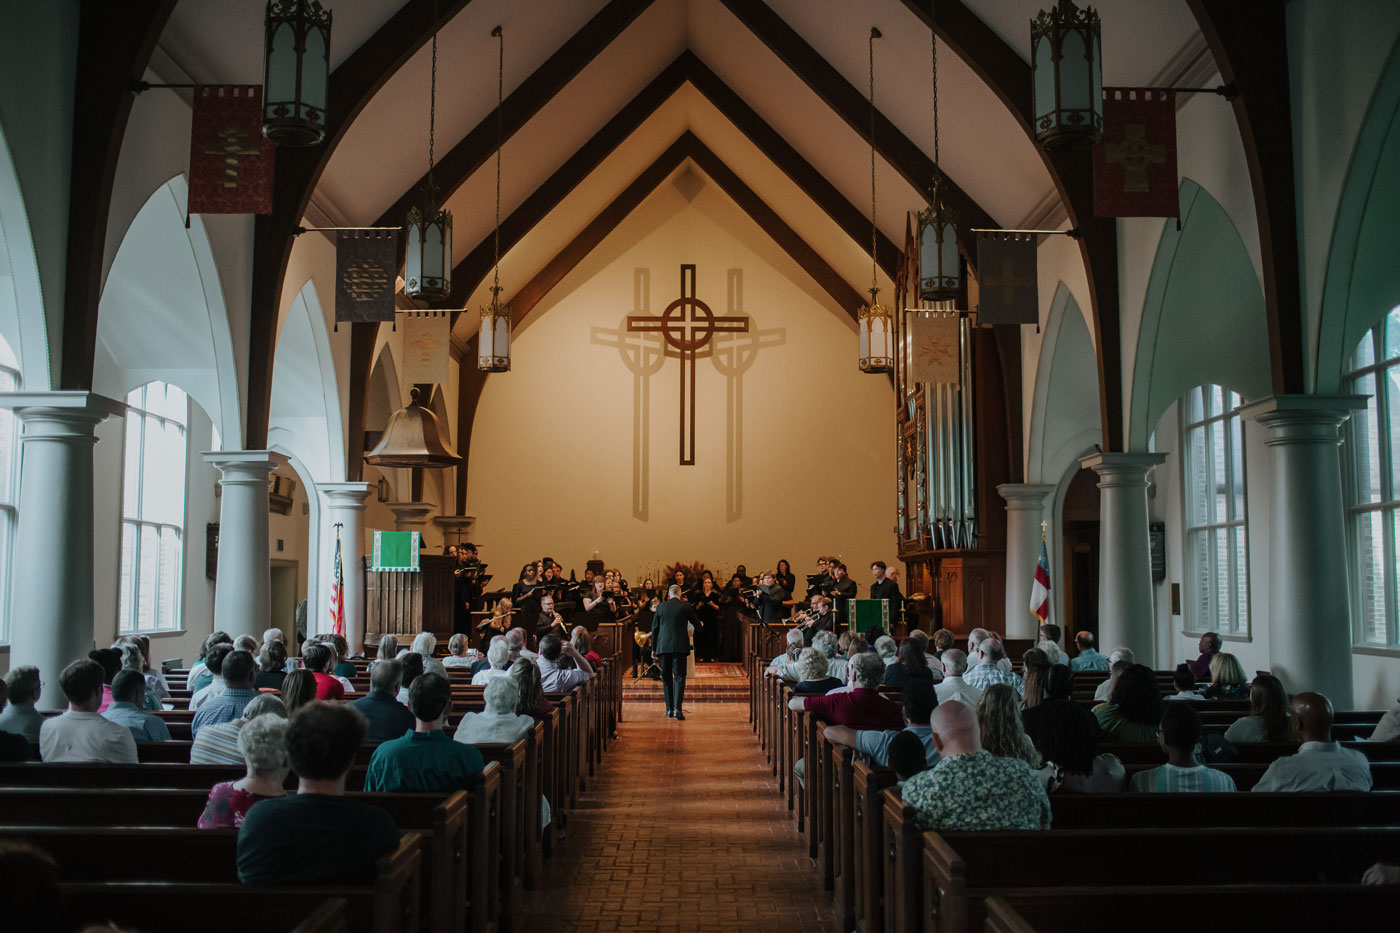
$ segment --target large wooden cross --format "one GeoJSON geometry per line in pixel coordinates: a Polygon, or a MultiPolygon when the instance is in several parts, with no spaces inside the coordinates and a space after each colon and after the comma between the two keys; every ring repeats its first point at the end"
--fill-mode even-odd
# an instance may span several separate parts
{"type": "Polygon", "coordinates": [[[680,465],[695,465],[695,423],[696,353],[711,341],[716,333],[749,331],[749,320],[742,316],[716,316],[696,294],[696,265],[681,264],[681,297],[671,302],[660,316],[628,315],[627,321],[628,332],[660,332],[667,343],[678,352],[680,361],[679,409],[680,413],[680,465]]]}

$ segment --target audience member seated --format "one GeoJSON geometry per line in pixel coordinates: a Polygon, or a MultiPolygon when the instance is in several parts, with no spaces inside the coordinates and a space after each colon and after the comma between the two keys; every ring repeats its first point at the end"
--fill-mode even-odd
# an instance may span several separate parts
{"type": "Polygon", "coordinates": [[[1018,700],[1008,684],[993,684],[984,691],[975,709],[980,730],[980,739],[983,749],[993,756],[1019,759],[1024,761],[1036,772],[1039,779],[1047,786],[1053,773],[1053,768],[1043,768],[1042,757],[1025,732],[1018,700]]]}
{"type": "Polygon", "coordinates": [[[1077,654],[1068,664],[1073,672],[1086,671],[1108,671],[1110,662],[1108,658],[1098,652],[1095,648],[1095,638],[1092,632],[1086,631],[1081,631],[1076,634],[1075,639],[1077,654]]]}
{"type": "Polygon", "coordinates": [[[222,674],[222,667],[225,660],[234,650],[232,642],[212,645],[204,660],[210,679],[206,685],[193,693],[189,706],[190,712],[196,712],[206,703],[224,692],[225,684],[222,674]]]}
{"type": "Polygon", "coordinates": [[[1203,693],[1206,699],[1227,700],[1243,700],[1249,697],[1250,689],[1245,677],[1243,667],[1233,654],[1225,653],[1216,653],[1210,662],[1210,684],[1203,693]]]}
{"type": "MultiPolygon", "coordinates": [[[[31,760],[35,757],[31,743],[28,738],[23,735],[0,730],[0,762],[18,762],[31,760]]],[[[4,680],[0,680],[0,716],[4,711],[8,696],[8,688],[4,680]]]]}
{"type": "Polygon", "coordinates": [[[263,644],[259,651],[259,672],[255,675],[254,688],[261,689],[281,690],[286,673],[285,669],[287,657],[285,644],[278,640],[263,644]]]}
{"type": "Polygon", "coordinates": [[[515,713],[529,716],[537,723],[549,717],[554,707],[554,703],[545,696],[540,669],[534,661],[526,658],[518,658],[510,668],[511,679],[519,691],[519,697],[515,706],[515,713]]]}
{"type": "Polygon", "coordinates": [[[883,730],[899,730],[904,724],[900,706],[879,694],[878,689],[883,680],[885,665],[878,655],[864,653],[852,658],[850,665],[852,676],[852,689],[846,692],[831,692],[823,696],[791,698],[788,706],[794,710],[811,712],[827,724],[848,726],[854,729],[883,730]]]}
{"type": "MultiPolygon", "coordinates": [[[[132,672],[142,676],[143,686],[140,698],[134,704],[139,710],[152,711],[161,708],[157,697],[150,688],[145,671],[145,660],[140,643],[131,638],[124,638],[114,643],[112,647],[120,652],[121,668],[117,676],[122,672],[132,672]]],[[[116,676],[113,680],[114,696],[116,676]]],[[[170,695],[168,689],[164,695],[170,695]]]]}
{"type": "Polygon", "coordinates": [[[1049,791],[1066,793],[1095,793],[1120,792],[1123,788],[1127,772],[1118,756],[1106,753],[1097,754],[1099,730],[1094,716],[1074,699],[1055,699],[1042,704],[1037,745],[1046,764],[1053,767],[1049,791]]]}
{"type": "Polygon", "coordinates": [[[97,712],[103,697],[103,668],[95,661],[84,659],[69,664],[60,675],[60,686],[69,703],[69,710],[56,717],[47,718],[41,727],[39,741],[41,759],[46,762],[138,763],[135,741],[130,730],[122,725],[104,718],[97,712]]]}
{"type": "Polygon", "coordinates": [[[103,671],[103,700],[97,712],[105,712],[112,702],[111,685],[112,681],[121,668],[121,651],[109,648],[107,649],[95,649],[88,652],[89,659],[99,664],[103,671]]]}
{"type": "Polygon", "coordinates": [[[510,655],[510,647],[505,637],[501,636],[493,637],[487,650],[487,667],[473,676],[471,683],[478,686],[484,686],[493,679],[509,677],[510,655]]]}
{"type": "Polygon", "coordinates": [[[413,681],[424,673],[423,657],[415,651],[402,651],[397,659],[402,667],[402,679],[397,695],[397,701],[407,709],[409,703],[409,694],[413,681]]]}
{"type": "Polygon", "coordinates": [[[932,640],[933,652],[941,661],[943,656],[944,652],[955,647],[956,637],[952,631],[948,629],[938,629],[933,633],[932,640]]]}
{"type": "Polygon", "coordinates": [[[968,634],[967,643],[967,654],[970,666],[975,666],[979,661],[980,657],[979,653],[981,643],[991,635],[986,628],[977,627],[972,629],[968,634]]]}
{"type": "Polygon", "coordinates": [[[538,661],[543,688],[546,692],[565,693],[575,690],[593,676],[593,667],[571,644],[563,641],[559,636],[551,634],[540,641],[538,661]],[[573,661],[575,669],[566,669],[559,666],[560,657],[566,657],[573,661]]]}
{"type": "Polygon", "coordinates": [[[284,664],[282,669],[285,674],[297,669],[297,662],[291,659],[285,635],[280,628],[269,628],[264,631],[262,637],[262,646],[259,650],[259,658],[262,649],[274,643],[281,644],[281,654],[288,659],[284,664]]]}
{"type": "Polygon", "coordinates": [[[524,628],[516,627],[506,631],[506,637],[511,650],[511,657],[513,661],[523,657],[535,661],[540,655],[528,648],[528,634],[524,628]]]}
{"type": "Polygon", "coordinates": [[[1052,623],[1044,623],[1039,628],[1039,639],[1036,647],[1044,652],[1049,662],[1054,665],[1068,666],[1069,662],[1068,656],[1059,644],[1061,633],[1060,627],[1052,623]]]}
{"type": "Polygon", "coordinates": [[[1200,701],[1206,698],[1196,687],[1195,676],[1188,664],[1183,663],[1177,666],[1173,675],[1173,683],[1176,691],[1164,698],[1170,700],[1200,701]]]}
{"type": "MultiPolygon", "coordinates": [[[[1393,707],[1384,714],[1370,736],[1370,741],[1383,742],[1391,742],[1400,740],[1400,699],[1397,699],[1397,705],[1393,707]]],[[[0,715],[0,728],[4,728],[4,717],[0,715]]]]}
{"type": "Polygon", "coordinates": [[[908,634],[907,639],[915,641],[924,657],[925,665],[930,671],[934,682],[941,681],[943,677],[942,667],[940,659],[930,652],[930,640],[928,634],[916,628],[908,634]]]}
{"type": "Polygon", "coordinates": [[[944,677],[935,687],[937,698],[939,703],[957,700],[974,707],[982,693],[981,689],[967,683],[964,676],[968,666],[968,657],[963,651],[951,647],[942,651],[941,660],[944,677]]]}
{"type": "Polygon", "coordinates": [[[898,646],[894,639],[886,635],[881,635],[875,638],[874,645],[876,653],[888,668],[896,662],[898,646]]]}
{"type": "Polygon", "coordinates": [[[1207,632],[1200,637],[1198,645],[1199,657],[1188,664],[1197,682],[1205,682],[1212,680],[1212,660],[1219,653],[1222,643],[1221,636],[1215,632],[1207,632]]]}
{"type": "MultiPolygon", "coordinates": [[[[150,663],[150,639],[143,635],[126,635],[118,639],[114,646],[129,644],[135,645],[140,654],[140,668],[130,667],[142,673],[147,682],[147,697],[155,701],[154,705],[148,705],[147,709],[160,709],[160,701],[172,695],[163,672],[153,668],[150,663]]],[[[124,653],[123,665],[126,669],[127,659],[124,653]]]]}
{"type": "Polygon", "coordinates": [[[380,745],[373,754],[365,778],[364,790],[375,792],[447,792],[472,789],[479,783],[485,760],[477,749],[460,741],[454,742],[443,730],[453,705],[449,678],[429,670],[415,680],[410,690],[410,707],[415,720],[412,731],[380,745]]]}
{"type": "Polygon", "coordinates": [[[227,633],[216,630],[207,637],[202,645],[197,663],[191,668],[187,677],[187,687],[192,693],[196,693],[213,681],[213,672],[209,670],[207,663],[209,653],[216,645],[227,644],[232,651],[233,639],[227,633]]]}
{"type": "Polygon", "coordinates": [[[911,778],[903,789],[904,803],[914,809],[916,822],[922,829],[936,831],[981,831],[1049,829],[1052,811],[1043,784],[1028,764],[1019,758],[996,757],[981,748],[977,718],[972,708],[958,701],[939,704],[931,719],[933,742],[942,760],[936,766],[911,778]]]}
{"type": "Polygon", "coordinates": [[[1144,665],[1133,664],[1120,674],[1108,702],[1094,707],[1093,712],[1108,741],[1120,743],[1149,743],[1155,741],[1161,718],[1161,701],[1154,672],[1144,665]]]}
{"type": "Polygon", "coordinates": [[[1125,647],[1118,647],[1110,655],[1109,678],[1099,684],[1095,691],[1094,699],[1097,703],[1107,701],[1117,683],[1118,677],[1136,662],[1132,650],[1125,647]]]}
{"type": "Polygon", "coordinates": [[[425,673],[432,672],[447,677],[446,670],[442,662],[433,657],[437,644],[436,636],[432,632],[424,631],[419,633],[414,637],[411,650],[423,658],[425,673]]]}
{"type": "Polygon", "coordinates": [[[1327,696],[1312,692],[1296,694],[1291,701],[1290,725],[1301,744],[1296,754],[1278,759],[1271,764],[1253,790],[1261,792],[1281,791],[1370,791],[1373,781],[1368,760],[1360,751],[1343,748],[1330,737],[1335,713],[1327,696]]]}
{"type": "Polygon", "coordinates": [[[141,672],[134,670],[124,670],[118,673],[112,684],[113,702],[102,715],[107,719],[127,727],[137,742],[162,742],[171,740],[169,729],[160,717],[144,711],[141,706],[146,694],[146,679],[141,672]]]}
{"type": "Polygon", "coordinates": [[[398,642],[396,636],[387,633],[381,637],[376,653],[376,657],[369,665],[370,672],[380,660],[396,659],[399,654],[398,642]]]}
{"type": "Polygon", "coordinates": [[[1201,764],[1195,759],[1195,750],[1201,738],[1201,718],[1191,704],[1168,704],[1164,707],[1157,737],[1158,744],[1168,757],[1168,763],[1151,770],[1139,772],[1132,777],[1131,788],[1135,792],[1164,793],[1200,792],[1211,793],[1235,792],[1237,786],[1229,775],[1201,764]]]}
{"type": "Polygon", "coordinates": [[[336,659],[331,672],[333,676],[347,680],[357,676],[358,672],[357,668],[349,659],[350,651],[348,642],[343,635],[333,633],[321,636],[322,642],[330,645],[334,651],[336,659]]]}
{"type": "Polygon", "coordinates": [[[884,684],[888,686],[902,687],[912,680],[926,681],[932,687],[933,675],[928,665],[922,644],[914,639],[907,639],[898,647],[895,662],[886,666],[884,678],[884,684]]]}
{"type": "Polygon", "coordinates": [[[469,649],[469,642],[467,636],[461,633],[456,633],[448,641],[448,655],[441,660],[445,668],[471,668],[475,662],[466,655],[469,649]]]}
{"type": "Polygon", "coordinates": [[[805,646],[804,640],[801,630],[794,628],[789,628],[785,636],[785,643],[783,652],[772,659],[767,666],[766,673],[774,674],[778,672],[778,668],[791,659],[791,651],[794,645],[798,646],[800,655],[800,649],[805,646]]]}
{"type": "Polygon", "coordinates": [[[1052,701],[1072,698],[1075,673],[1065,664],[1056,664],[1051,666],[1045,674],[1044,698],[1037,705],[1024,707],[1021,714],[1023,727],[1033,743],[1038,747],[1041,723],[1045,708],[1052,701]]]}
{"type": "Polygon", "coordinates": [[[1004,683],[1010,685],[1015,691],[1019,699],[1024,693],[1024,684],[1021,678],[1009,669],[1009,665],[1003,667],[1000,662],[1005,660],[1003,643],[994,636],[989,636],[979,644],[979,663],[962,675],[967,684],[983,691],[993,683],[1004,683]]]}
{"type": "Polygon", "coordinates": [[[246,705],[259,694],[253,686],[256,665],[252,655],[242,649],[229,652],[222,663],[222,674],[224,682],[224,691],[206,703],[193,717],[191,727],[192,737],[197,738],[201,729],[209,725],[229,722],[242,716],[246,705]]]}
{"type": "Polygon", "coordinates": [[[1279,743],[1294,742],[1290,729],[1288,701],[1281,682],[1277,677],[1267,673],[1260,673],[1253,682],[1250,691],[1250,714],[1235,721],[1225,732],[1225,738],[1232,743],[1274,742],[1279,743]]]}
{"type": "Polygon", "coordinates": [[[392,817],[378,807],[345,798],[346,776],[365,735],[365,721],[358,712],[342,704],[315,701],[298,711],[290,721],[285,735],[289,761],[299,780],[298,794],[261,801],[247,812],[237,840],[237,872],[243,884],[280,885],[364,885],[373,880],[376,860],[398,848],[400,834],[392,817]]]}
{"type": "Polygon", "coordinates": [[[283,700],[273,693],[258,695],[248,703],[240,717],[229,722],[204,726],[192,743],[190,760],[191,764],[243,764],[244,756],[238,744],[241,731],[248,723],[265,716],[285,721],[289,715],[283,700]]]}
{"type": "MultiPolygon", "coordinates": [[[[286,746],[287,719],[274,715],[263,715],[248,722],[237,734],[237,750],[247,769],[246,776],[240,780],[215,784],[211,790],[204,810],[196,821],[199,829],[235,829],[241,827],[250,808],[258,801],[286,796],[284,784],[290,769],[286,746]]],[[[279,702],[276,697],[269,696],[265,698],[279,702]]]]}
{"type": "Polygon", "coordinates": [[[1362,877],[1361,883],[1368,885],[1400,885],[1400,864],[1393,864],[1378,862],[1368,868],[1362,877]]]}
{"type": "Polygon", "coordinates": [[[302,656],[304,668],[311,671],[316,684],[315,700],[344,700],[345,690],[340,681],[328,672],[332,664],[334,653],[331,647],[318,642],[307,642],[303,647],[302,656]]]}
{"type": "MultiPolygon", "coordinates": [[[[888,766],[895,771],[896,787],[902,791],[910,778],[930,767],[924,742],[919,736],[908,730],[895,733],[888,747],[887,760],[888,766]]],[[[936,760],[937,755],[936,750],[933,754],[936,760]]]]}
{"type": "Polygon", "coordinates": [[[4,677],[8,690],[8,704],[0,713],[0,731],[23,736],[29,743],[38,744],[40,729],[45,718],[34,708],[40,697],[41,689],[40,672],[36,666],[22,665],[11,669],[4,677]]]}
{"type": "Polygon", "coordinates": [[[348,704],[363,715],[367,723],[366,742],[376,744],[400,738],[415,726],[415,715],[397,700],[403,674],[403,663],[397,659],[390,659],[378,663],[370,674],[370,691],[364,696],[348,704]]]}
{"type": "Polygon", "coordinates": [[[1048,679],[1052,664],[1050,657],[1042,648],[1033,648],[1026,651],[1022,659],[1023,690],[1021,700],[1023,708],[1032,709],[1044,701],[1048,696],[1048,679]]]}
{"type": "Polygon", "coordinates": [[[339,646],[345,644],[343,637],[338,644],[335,636],[329,633],[312,637],[303,644],[302,652],[304,661],[308,649],[314,645],[318,645],[328,650],[330,654],[329,658],[321,672],[335,681],[346,695],[355,691],[352,681],[334,672],[344,659],[339,646]]]}
{"type": "Polygon", "coordinates": [[[48,853],[22,840],[8,839],[0,842],[0,904],[4,905],[5,929],[30,933],[66,933],[66,925],[60,923],[58,906],[61,902],[58,881],[59,874],[57,865],[48,853]]]}
{"type": "Polygon", "coordinates": [[[464,715],[453,738],[456,742],[473,745],[493,743],[512,744],[526,737],[535,724],[535,719],[531,716],[516,712],[520,697],[520,689],[515,680],[509,676],[491,680],[486,686],[484,692],[485,710],[481,712],[469,712],[464,715]]]}
{"type": "Polygon", "coordinates": [[[922,744],[926,766],[931,767],[938,761],[938,754],[933,744],[929,719],[938,702],[930,679],[909,680],[901,690],[902,712],[905,725],[902,730],[857,730],[848,726],[836,725],[827,726],[823,734],[832,743],[853,748],[878,766],[890,766],[891,745],[899,735],[908,733],[918,738],[922,744]]]}
{"type": "Polygon", "coordinates": [[[595,671],[602,666],[602,658],[592,649],[590,633],[584,626],[575,626],[571,634],[571,642],[576,651],[586,659],[595,671]]]}
{"type": "Polygon", "coordinates": [[[823,695],[833,689],[843,686],[845,682],[841,678],[829,676],[829,660],[823,651],[815,645],[812,647],[803,649],[796,666],[799,679],[794,685],[794,692],[805,695],[823,695]]]}
{"type": "Polygon", "coordinates": [[[284,705],[288,718],[304,706],[314,701],[317,688],[317,684],[312,673],[303,669],[298,669],[286,674],[281,692],[284,705]]]}

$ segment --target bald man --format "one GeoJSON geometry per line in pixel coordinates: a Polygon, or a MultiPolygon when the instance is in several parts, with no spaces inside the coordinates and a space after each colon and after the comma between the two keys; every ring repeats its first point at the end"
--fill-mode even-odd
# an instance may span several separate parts
{"type": "Polygon", "coordinates": [[[1367,758],[1358,751],[1343,748],[1331,738],[1334,711],[1328,698],[1318,693],[1307,692],[1295,695],[1290,705],[1291,726],[1302,742],[1297,754],[1275,760],[1252,790],[1261,792],[1326,791],[1368,791],[1372,789],[1372,776],[1367,758]]]}
{"type": "Polygon", "coordinates": [[[977,831],[1049,829],[1051,818],[1050,802],[1040,781],[1024,760],[993,756],[981,748],[979,726],[973,708],[955,699],[938,705],[931,718],[932,741],[941,759],[933,768],[912,777],[903,790],[903,801],[914,809],[920,828],[936,831],[977,831]]]}

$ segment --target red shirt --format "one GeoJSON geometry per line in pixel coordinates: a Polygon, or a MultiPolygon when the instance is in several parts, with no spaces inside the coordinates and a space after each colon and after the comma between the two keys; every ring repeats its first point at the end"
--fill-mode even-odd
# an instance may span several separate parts
{"type": "Polygon", "coordinates": [[[312,672],[316,685],[315,700],[334,700],[339,701],[344,699],[344,687],[337,679],[330,675],[317,672],[312,672]]]}
{"type": "Polygon", "coordinates": [[[829,724],[846,726],[858,730],[900,730],[904,728],[901,705],[879,695],[878,689],[858,687],[852,691],[805,698],[804,709],[813,713],[821,720],[829,724]]]}

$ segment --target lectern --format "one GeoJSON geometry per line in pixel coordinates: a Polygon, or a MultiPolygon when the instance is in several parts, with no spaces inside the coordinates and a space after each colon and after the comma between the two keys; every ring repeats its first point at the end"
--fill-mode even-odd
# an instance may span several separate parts
{"type": "Polygon", "coordinates": [[[448,555],[420,555],[420,568],[418,572],[378,571],[371,569],[372,559],[366,556],[366,642],[373,645],[385,634],[411,637],[423,631],[433,632],[442,644],[452,635],[455,560],[448,555]]]}

